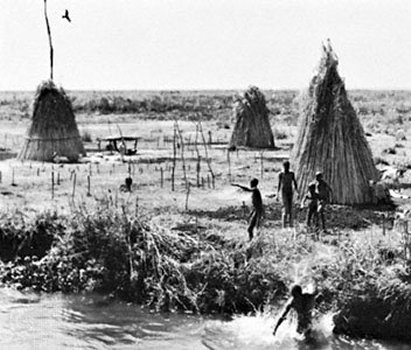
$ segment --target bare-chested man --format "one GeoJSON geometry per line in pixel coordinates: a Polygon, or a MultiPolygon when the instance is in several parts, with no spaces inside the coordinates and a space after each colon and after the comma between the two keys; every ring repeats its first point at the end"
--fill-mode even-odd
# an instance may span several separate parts
{"type": "Polygon", "coordinates": [[[293,215],[292,211],[293,197],[293,185],[296,192],[299,193],[297,184],[295,178],[295,173],[290,171],[290,162],[286,160],[283,164],[284,171],[279,174],[279,180],[277,194],[277,199],[281,189],[281,195],[283,204],[282,223],[284,229],[288,224],[291,228],[293,225],[293,215]]]}

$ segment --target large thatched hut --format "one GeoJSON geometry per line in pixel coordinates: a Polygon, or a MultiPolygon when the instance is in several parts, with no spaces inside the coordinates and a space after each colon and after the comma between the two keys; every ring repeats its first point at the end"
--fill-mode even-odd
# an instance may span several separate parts
{"type": "Polygon", "coordinates": [[[325,180],[330,184],[333,191],[332,203],[353,205],[367,203],[373,201],[368,181],[378,179],[378,172],[374,164],[372,154],[364,134],[364,131],[354,109],[347,96],[344,83],[337,70],[338,60],[329,43],[323,49],[323,54],[317,72],[311,81],[308,91],[302,98],[302,106],[299,124],[298,136],[295,143],[292,155],[292,159],[296,172],[297,183],[304,193],[310,181],[314,180],[316,171],[322,171],[325,180]]]}
{"type": "Polygon", "coordinates": [[[34,100],[32,121],[27,133],[23,147],[19,155],[19,159],[24,160],[52,161],[55,156],[63,157],[67,157],[69,161],[77,161],[80,155],[85,155],[85,150],[82,143],[75,119],[71,102],[62,88],[57,88],[53,82],[50,80],[40,84],[37,89],[34,100]]]}
{"type": "Polygon", "coordinates": [[[256,87],[250,87],[244,94],[236,99],[234,106],[234,112],[236,120],[235,125],[229,145],[230,148],[241,146],[256,148],[274,148],[274,139],[268,116],[269,112],[267,108],[265,98],[262,92],[256,87]]]}

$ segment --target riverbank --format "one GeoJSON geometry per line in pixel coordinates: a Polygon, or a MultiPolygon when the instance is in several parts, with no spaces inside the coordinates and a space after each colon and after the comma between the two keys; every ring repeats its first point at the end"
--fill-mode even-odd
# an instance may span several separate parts
{"type": "Polygon", "coordinates": [[[92,211],[83,207],[66,216],[48,213],[30,217],[14,214],[2,219],[0,227],[3,264],[0,269],[1,283],[22,290],[74,293],[95,292],[137,303],[157,311],[180,310],[203,314],[245,314],[263,310],[282,303],[292,283],[317,284],[323,295],[322,303],[318,307],[319,313],[336,312],[334,331],[352,336],[386,338],[411,341],[410,305],[411,301],[411,274],[400,247],[400,236],[392,232],[385,236],[374,225],[359,232],[344,233],[335,231],[325,235],[319,241],[307,230],[285,230],[263,227],[255,240],[249,244],[240,237],[227,237],[198,220],[194,223],[161,225],[158,217],[151,217],[142,211],[136,214],[125,206],[117,208],[102,203],[92,211]]]}

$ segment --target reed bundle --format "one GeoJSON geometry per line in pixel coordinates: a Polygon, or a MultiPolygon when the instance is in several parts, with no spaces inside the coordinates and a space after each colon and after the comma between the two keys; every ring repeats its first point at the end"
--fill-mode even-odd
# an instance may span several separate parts
{"type": "Polygon", "coordinates": [[[30,126],[22,149],[19,155],[19,159],[25,160],[52,161],[55,155],[62,157],[66,157],[71,161],[77,161],[80,155],[85,155],[85,150],[82,143],[75,119],[71,102],[62,88],[57,88],[53,82],[50,80],[40,84],[37,89],[34,100],[32,122],[30,126]]]}
{"type": "Polygon", "coordinates": [[[234,105],[234,113],[236,120],[235,126],[232,135],[229,146],[231,149],[240,146],[258,148],[274,148],[274,137],[271,128],[268,116],[269,112],[266,106],[266,101],[264,95],[257,87],[251,86],[242,96],[237,98],[234,105]]]}
{"type": "Polygon", "coordinates": [[[317,171],[321,171],[325,180],[329,183],[333,191],[332,202],[338,204],[346,204],[350,205],[367,203],[372,201],[372,193],[369,186],[369,181],[378,179],[378,172],[374,164],[372,154],[364,134],[363,128],[348,98],[344,83],[337,70],[338,60],[330,45],[323,46],[323,53],[317,73],[312,79],[308,90],[303,98],[299,126],[298,136],[294,146],[292,157],[295,166],[297,182],[303,194],[317,171]]]}

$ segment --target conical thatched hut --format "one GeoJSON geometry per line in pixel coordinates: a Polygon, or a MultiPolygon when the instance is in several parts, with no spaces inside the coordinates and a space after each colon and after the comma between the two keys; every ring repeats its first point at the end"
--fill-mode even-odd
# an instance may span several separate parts
{"type": "Polygon", "coordinates": [[[24,160],[52,161],[55,156],[66,157],[73,162],[77,161],[80,155],[85,155],[85,150],[82,143],[75,119],[71,103],[69,99],[62,88],[57,88],[53,82],[50,80],[39,85],[36,92],[34,101],[32,122],[29,128],[24,145],[19,155],[19,159],[24,160]]]}
{"type": "Polygon", "coordinates": [[[229,145],[230,148],[241,146],[257,148],[274,148],[274,139],[269,120],[268,115],[269,112],[266,106],[266,101],[262,92],[256,87],[251,87],[240,97],[238,97],[234,105],[234,112],[236,119],[236,121],[229,145]]]}
{"type": "Polygon", "coordinates": [[[364,134],[364,131],[353,107],[348,99],[344,84],[337,70],[338,60],[329,43],[323,47],[323,54],[316,74],[311,81],[308,91],[303,98],[299,126],[298,136],[293,149],[292,160],[296,173],[296,178],[302,194],[306,190],[309,183],[315,179],[315,172],[321,171],[325,180],[329,183],[333,191],[332,203],[353,205],[368,203],[372,201],[369,181],[378,179],[378,172],[374,164],[372,154],[364,134]]]}

